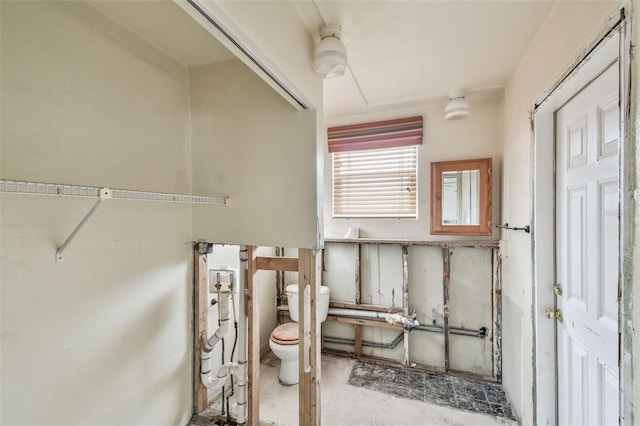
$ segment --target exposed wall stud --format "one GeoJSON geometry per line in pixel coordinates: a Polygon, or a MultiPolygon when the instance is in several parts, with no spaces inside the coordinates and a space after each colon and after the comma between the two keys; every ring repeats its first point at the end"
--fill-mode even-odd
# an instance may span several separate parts
{"type": "MultiPolygon", "coordinates": [[[[358,308],[361,303],[361,245],[358,243],[354,244],[355,252],[354,254],[355,258],[355,304],[358,308]]],[[[356,356],[361,357],[362,355],[362,325],[358,324],[354,326],[355,330],[355,337],[354,352],[356,356]]]]}
{"type": "MultiPolygon", "coordinates": [[[[403,314],[406,319],[409,315],[409,277],[408,260],[409,256],[408,251],[408,246],[404,245],[402,247],[402,289],[403,297],[402,302],[403,314]]],[[[404,345],[404,356],[403,358],[404,364],[408,366],[410,362],[409,353],[409,330],[405,328],[403,341],[404,345]]]]}
{"type": "Polygon", "coordinates": [[[442,248],[443,266],[443,320],[444,342],[444,364],[445,372],[450,372],[450,356],[449,351],[450,347],[449,322],[449,300],[450,278],[450,257],[451,253],[449,247],[445,246],[442,248]]]}
{"type": "Polygon", "coordinates": [[[300,377],[299,388],[299,426],[315,426],[320,424],[320,326],[317,322],[317,302],[319,298],[321,277],[321,267],[320,252],[307,249],[299,249],[299,269],[298,274],[299,296],[299,373],[300,377]]]}
{"type": "Polygon", "coordinates": [[[248,425],[253,426],[259,424],[259,390],[260,368],[260,340],[259,307],[258,291],[256,287],[256,282],[257,262],[256,263],[257,252],[256,247],[248,246],[248,253],[247,290],[247,297],[248,331],[247,335],[248,341],[248,396],[247,400],[248,404],[248,425]]]}
{"type": "Polygon", "coordinates": [[[496,381],[501,382],[502,372],[502,303],[501,262],[500,250],[496,248],[492,250],[492,286],[493,290],[492,294],[493,300],[493,330],[492,337],[493,349],[492,353],[493,357],[493,374],[496,381]]]}
{"type": "Polygon", "coordinates": [[[194,391],[193,407],[194,415],[197,415],[205,409],[207,405],[207,390],[199,377],[201,358],[200,360],[204,339],[208,339],[207,328],[207,318],[208,274],[207,255],[200,253],[202,244],[208,243],[195,243],[193,254],[194,280],[193,296],[194,330],[194,340],[193,363],[194,367],[193,382],[193,393],[194,391]]]}

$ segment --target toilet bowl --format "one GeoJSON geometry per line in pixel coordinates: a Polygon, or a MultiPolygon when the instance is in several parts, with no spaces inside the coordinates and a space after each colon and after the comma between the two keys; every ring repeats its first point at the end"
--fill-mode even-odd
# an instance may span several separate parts
{"type": "MultiPolygon", "coordinates": [[[[298,333],[299,327],[298,322],[299,318],[298,311],[298,284],[291,284],[286,287],[286,291],[290,317],[293,322],[283,324],[279,326],[272,332],[269,344],[272,351],[281,360],[279,375],[279,380],[282,385],[293,385],[297,384],[299,380],[298,365],[298,356],[299,346],[298,333]]],[[[326,319],[328,314],[330,294],[330,287],[321,286],[320,291],[320,296],[318,302],[319,313],[318,321],[323,323],[326,319]]]]}

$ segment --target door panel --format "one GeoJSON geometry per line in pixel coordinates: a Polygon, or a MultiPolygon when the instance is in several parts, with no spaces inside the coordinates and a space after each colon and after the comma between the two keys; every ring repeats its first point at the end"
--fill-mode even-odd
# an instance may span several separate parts
{"type": "Polygon", "coordinates": [[[557,307],[563,312],[563,321],[557,321],[557,335],[558,420],[560,425],[613,425],[618,423],[618,275],[619,207],[618,162],[619,124],[617,67],[613,65],[556,112],[556,257],[557,279],[564,289],[557,299],[557,307]]]}

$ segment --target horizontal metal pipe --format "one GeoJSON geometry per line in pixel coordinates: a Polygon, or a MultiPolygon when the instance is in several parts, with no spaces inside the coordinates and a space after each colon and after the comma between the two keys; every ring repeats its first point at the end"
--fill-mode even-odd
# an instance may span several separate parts
{"type": "MultiPolygon", "coordinates": [[[[460,335],[472,337],[483,338],[487,337],[487,331],[486,327],[481,327],[477,330],[458,327],[449,327],[450,334],[460,335]]],[[[413,328],[413,330],[428,331],[430,332],[443,333],[443,326],[439,325],[428,324],[424,325],[424,324],[413,328]]]]}
{"type": "MultiPolygon", "coordinates": [[[[391,314],[387,314],[374,312],[366,312],[361,317],[360,312],[353,312],[356,310],[329,308],[329,314],[333,315],[351,317],[359,318],[357,317],[369,318],[374,321],[381,320],[391,314]],[[375,315],[380,314],[380,316],[375,315]]],[[[459,327],[449,327],[450,334],[481,338],[486,338],[488,331],[486,327],[481,327],[478,329],[471,329],[459,327]]],[[[435,324],[423,324],[410,328],[410,330],[416,330],[443,333],[443,326],[435,324]]],[[[288,311],[288,305],[280,305],[276,307],[279,312],[288,311]]]]}

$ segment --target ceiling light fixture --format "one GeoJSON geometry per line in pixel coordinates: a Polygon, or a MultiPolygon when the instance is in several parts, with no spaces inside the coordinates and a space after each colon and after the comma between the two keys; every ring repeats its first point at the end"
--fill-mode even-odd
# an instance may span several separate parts
{"type": "Polygon", "coordinates": [[[444,111],[446,120],[465,118],[469,115],[469,103],[464,99],[465,95],[464,91],[451,91],[449,95],[450,100],[445,107],[444,111]]]}
{"type": "Polygon", "coordinates": [[[321,74],[323,78],[329,78],[342,76],[346,70],[347,62],[346,48],[340,39],[342,28],[339,24],[330,23],[321,26],[320,31],[321,40],[315,49],[314,62],[314,68],[317,73],[321,74]]]}

